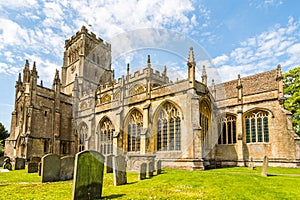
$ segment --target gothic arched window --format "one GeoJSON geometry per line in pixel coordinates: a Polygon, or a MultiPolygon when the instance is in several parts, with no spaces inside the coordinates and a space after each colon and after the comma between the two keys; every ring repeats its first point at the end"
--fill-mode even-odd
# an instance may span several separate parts
{"type": "Polygon", "coordinates": [[[79,131],[78,146],[78,152],[85,150],[85,141],[87,137],[88,129],[87,125],[85,124],[83,124],[80,129],[79,131]]]}
{"type": "Polygon", "coordinates": [[[100,120],[98,133],[100,134],[99,140],[99,152],[105,155],[114,153],[113,152],[113,135],[114,129],[111,120],[106,117],[101,121],[100,120]]]}
{"type": "Polygon", "coordinates": [[[226,115],[226,116],[219,119],[218,126],[218,131],[219,137],[218,144],[232,144],[236,143],[236,117],[232,115],[226,115]]]}
{"type": "Polygon", "coordinates": [[[202,132],[204,139],[204,144],[205,146],[209,146],[209,141],[208,132],[210,124],[211,114],[211,112],[210,107],[206,101],[202,101],[200,104],[200,119],[199,119],[202,132]]]}
{"type": "Polygon", "coordinates": [[[140,151],[140,137],[143,125],[143,117],[142,113],[137,110],[134,110],[130,115],[130,117],[127,128],[127,151],[140,151]]]}
{"type": "Polygon", "coordinates": [[[265,142],[269,142],[269,137],[268,112],[262,111],[253,111],[245,116],[245,125],[246,139],[246,143],[265,142]]]}
{"type": "Polygon", "coordinates": [[[160,151],[171,151],[180,150],[181,148],[181,123],[180,114],[177,108],[171,103],[167,102],[163,106],[159,114],[157,122],[157,150],[160,151]]]}

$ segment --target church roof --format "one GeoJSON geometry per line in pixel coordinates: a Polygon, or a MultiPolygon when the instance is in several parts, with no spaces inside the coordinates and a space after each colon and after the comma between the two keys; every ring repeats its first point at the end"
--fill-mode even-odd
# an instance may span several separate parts
{"type": "MultiPolygon", "coordinates": [[[[277,70],[272,70],[270,71],[261,73],[241,78],[241,82],[243,89],[243,96],[251,95],[255,94],[270,91],[279,89],[278,88],[278,84],[276,80],[277,74],[277,70]]],[[[238,93],[237,91],[238,79],[218,84],[215,86],[216,90],[216,101],[233,98],[237,98],[238,93]]]]}

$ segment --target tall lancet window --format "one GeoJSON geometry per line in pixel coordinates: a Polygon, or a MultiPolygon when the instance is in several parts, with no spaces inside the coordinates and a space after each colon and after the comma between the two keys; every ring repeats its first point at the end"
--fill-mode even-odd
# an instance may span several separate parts
{"type": "Polygon", "coordinates": [[[200,105],[200,120],[199,118],[202,133],[204,138],[204,146],[209,146],[210,144],[210,136],[208,134],[209,129],[210,125],[211,115],[211,110],[209,105],[206,101],[202,101],[200,105]]]}
{"type": "Polygon", "coordinates": [[[83,124],[80,128],[79,132],[78,143],[78,152],[82,151],[86,149],[85,146],[85,141],[87,137],[88,132],[88,128],[86,124],[83,124]]]}
{"type": "Polygon", "coordinates": [[[113,135],[114,129],[111,120],[106,117],[100,121],[98,128],[98,133],[100,134],[99,139],[99,151],[104,155],[112,154],[113,152],[113,135]]]}
{"type": "Polygon", "coordinates": [[[143,125],[143,117],[142,113],[137,110],[134,110],[130,115],[130,116],[127,128],[127,151],[132,152],[136,151],[140,151],[140,137],[143,125]]]}
{"type": "Polygon", "coordinates": [[[177,151],[181,150],[181,121],[180,114],[178,110],[172,103],[168,102],[163,105],[161,110],[160,110],[157,122],[157,150],[160,151],[177,151]]]}

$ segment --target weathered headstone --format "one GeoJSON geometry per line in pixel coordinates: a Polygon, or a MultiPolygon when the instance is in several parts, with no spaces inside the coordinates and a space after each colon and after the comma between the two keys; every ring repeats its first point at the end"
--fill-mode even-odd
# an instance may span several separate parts
{"type": "Polygon", "coordinates": [[[41,158],[39,157],[31,157],[30,162],[33,163],[37,163],[41,162],[41,158]]]}
{"type": "Polygon", "coordinates": [[[34,173],[38,172],[38,163],[33,162],[29,162],[31,163],[28,163],[28,167],[27,172],[30,173],[34,173]]]}
{"type": "Polygon", "coordinates": [[[268,174],[268,157],[266,156],[264,156],[263,163],[262,176],[267,176],[268,174]]]}
{"type": "Polygon", "coordinates": [[[17,158],[19,157],[15,158],[15,170],[18,170],[25,169],[25,159],[23,158],[17,158]]]}
{"type": "Polygon", "coordinates": [[[60,179],[60,156],[56,154],[48,154],[44,156],[43,155],[41,162],[42,163],[41,168],[41,181],[44,182],[50,182],[59,181],[60,179]]]}
{"type": "Polygon", "coordinates": [[[127,183],[126,166],[126,160],[124,156],[120,155],[113,157],[113,161],[114,179],[114,184],[115,186],[122,185],[127,183]]]}
{"type": "Polygon", "coordinates": [[[106,161],[105,164],[106,162],[106,173],[113,173],[113,165],[112,161],[113,159],[113,155],[109,155],[105,157],[106,161]]]}
{"type": "Polygon", "coordinates": [[[5,157],[3,156],[1,157],[0,158],[0,166],[3,166],[5,157]]]}
{"type": "Polygon", "coordinates": [[[74,177],[72,197],[73,200],[81,200],[90,199],[101,198],[102,190],[103,179],[104,163],[104,157],[100,152],[90,150],[86,150],[76,154],[74,172],[74,177]]]}
{"type": "Polygon", "coordinates": [[[38,164],[38,176],[41,176],[42,163],[40,161],[38,164]]]}
{"type": "Polygon", "coordinates": [[[140,166],[140,170],[138,178],[138,180],[142,180],[146,179],[147,164],[146,163],[142,163],[140,166]]]}
{"type": "Polygon", "coordinates": [[[254,163],[252,157],[249,164],[249,168],[252,170],[256,169],[255,168],[254,163]]]}
{"type": "Polygon", "coordinates": [[[156,165],[156,171],[157,175],[160,174],[161,174],[161,160],[157,160],[156,165]]]}
{"type": "Polygon", "coordinates": [[[12,166],[10,158],[5,158],[4,160],[3,169],[5,169],[12,170],[12,166]]]}
{"type": "Polygon", "coordinates": [[[62,157],[61,160],[60,178],[60,180],[69,180],[73,178],[74,168],[74,157],[72,156],[64,156],[66,157],[62,157]]]}
{"type": "Polygon", "coordinates": [[[148,165],[148,176],[149,178],[153,177],[154,167],[154,163],[153,162],[149,162],[148,165]]]}

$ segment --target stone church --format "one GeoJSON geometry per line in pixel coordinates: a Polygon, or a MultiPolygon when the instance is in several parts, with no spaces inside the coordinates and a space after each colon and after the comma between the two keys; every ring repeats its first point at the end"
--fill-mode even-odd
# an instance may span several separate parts
{"type": "Polygon", "coordinates": [[[57,70],[54,78],[52,88],[44,87],[42,81],[38,83],[38,72],[35,62],[30,70],[30,64],[26,61],[22,76],[20,73],[16,84],[15,104],[11,122],[10,136],[6,141],[6,153],[10,158],[22,157],[28,160],[32,157],[41,157],[45,154],[52,153],[63,155],[73,155],[80,151],[88,149],[96,150],[105,155],[112,155],[122,154],[126,155],[129,170],[136,170],[141,163],[161,159],[163,167],[170,167],[188,169],[202,169],[219,166],[246,166],[252,161],[260,165],[265,155],[269,157],[270,166],[298,167],[300,163],[300,138],[292,131],[291,114],[283,108],[284,97],[281,68],[279,64],[277,69],[246,77],[237,76],[237,79],[219,84],[212,83],[208,86],[205,66],[203,66],[201,81],[195,79],[195,72],[196,66],[193,48],[187,49],[187,67],[188,75],[186,79],[173,82],[168,78],[166,66],[161,72],[152,69],[150,55],[141,70],[131,73],[129,63],[127,67],[127,73],[118,79],[114,79],[114,72],[111,68],[111,45],[99,38],[83,26],[77,33],[65,42],[63,65],[61,69],[61,78],[57,70]]]}

